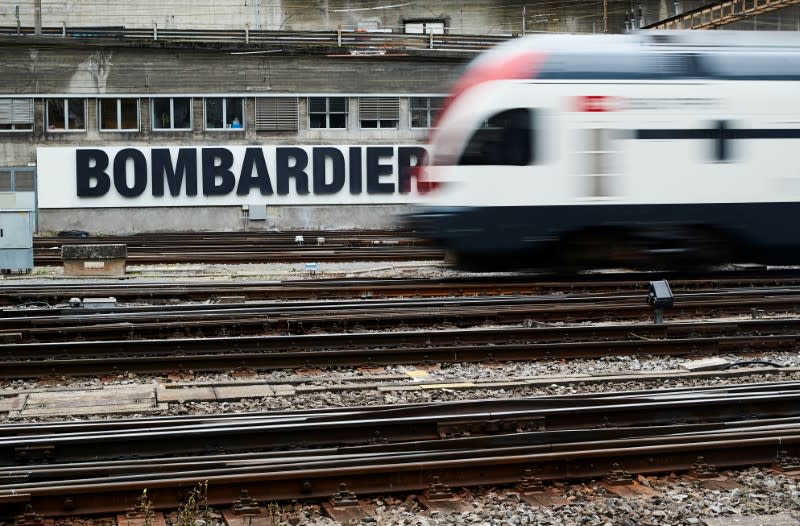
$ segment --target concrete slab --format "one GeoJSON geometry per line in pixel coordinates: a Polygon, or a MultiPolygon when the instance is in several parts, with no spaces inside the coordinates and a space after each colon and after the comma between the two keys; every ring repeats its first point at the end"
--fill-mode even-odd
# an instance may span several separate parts
{"type": "Polygon", "coordinates": [[[72,416],[98,414],[110,414],[119,413],[124,414],[154,411],[159,409],[155,396],[155,392],[152,386],[130,385],[132,386],[110,386],[106,389],[96,390],[53,390],[32,393],[18,397],[9,411],[9,418],[20,418],[38,416],[72,416]]]}
{"type": "Polygon", "coordinates": [[[680,366],[689,371],[705,371],[721,369],[732,363],[728,360],[720,358],[706,358],[704,359],[694,360],[681,363],[680,366]]]}
{"type": "Polygon", "coordinates": [[[213,388],[217,400],[238,400],[244,398],[258,398],[274,396],[274,391],[267,385],[246,385],[238,386],[233,385],[229,386],[217,386],[213,388]]]}
{"type": "Polygon", "coordinates": [[[7,412],[13,410],[19,410],[24,402],[25,395],[16,395],[16,396],[0,398],[0,411],[7,412]]]}
{"type": "Polygon", "coordinates": [[[23,409],[25,411],[41,408],[45,409],[68,408],[82,408],[103,407],[136,404],[143,404],[152,406],[156,403],[154,389],[150,386],[131,385],[124,388],[110,387],[108,389],[87,391],[79,390],[59,390],[33,393],[29,394],[23,409]]]}
{"type": "Polygon", "coordinates": [[[155,411],[158,409],[154,404],[121,404],[110,406],[60,407],[25,408],[24,410],[9,413],[9,418],[25,418],[47,416],[81,416],[107,414],[120,414],[145,413],[155,411]]]}
{"type": "Polygon", "coordinates": [[[159,385],[156,393],[156,397],[159,402],[172,402],[195,401],[213,401],[217,399],[214,388],[210,387],[185,387],[175,388],[159,385]]]}
{"type": "Polygon", "coordinates": [[[276,384],[271,386],[276,396],[292,396],[296,394],[296,390],[293,386],[284,384],[276,384]]]}

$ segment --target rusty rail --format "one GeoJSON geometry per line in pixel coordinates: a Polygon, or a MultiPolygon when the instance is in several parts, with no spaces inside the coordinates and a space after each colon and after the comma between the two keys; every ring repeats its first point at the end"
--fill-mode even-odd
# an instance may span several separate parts
{"type": "Polygon", "coordinates": [[[610,477],[625,478],[625,473],[658,473],[702,468],[706,472],[729,467],[773,464],[792,467],[800,446],[800,428],[797,411],[798,385],[786,383],[744,393],[720,390],[674,393],[654,393],[646,398],[620,393],[615,397],[564,397],[422,406],[304,419],[298,414],[283,423],[275,415],[265,423],[233,427],[188,425],[179,438],[164,441],[167,431],[117,434],[20,436],[1,440],[0,452],[18,445],[39,452],[52,445],[52,459],[93,446],[123,450],[133,440],[138,452],[146,453],[145,445],[155,443],[160,451],[209,450],[203,430],[226,437],[236,447],[261,447],[270,451],[199,457],[160,457],[132,462],[92,462],[84,466],[35,465],[11,471],[0,489],[0,500],[6,513],[19,513],[26,504],[43,516],[124,511],[134,505],[144,486],[155,508],[176,508],[176,489],[190,487],[200,480],[208,480],[209,504],[230,505],[247,489],[253,498],[263,501],[332,497],[342,485],[359,494],[429,490],[440,483],[453,486],[524,483],[534,477],[542,481],[610,477]],[[293,438],[326,437],[332,445],[355,438],[352,447],[320,448],[279,452],[282,442],[274,437],[293,438]],[[400,434],[386,433],[387,443],[369,444],[374,429],[385,430],[388,424],[400,434]],[[476,433],[482,436],[464,437],[463,432],[476,433]]]}

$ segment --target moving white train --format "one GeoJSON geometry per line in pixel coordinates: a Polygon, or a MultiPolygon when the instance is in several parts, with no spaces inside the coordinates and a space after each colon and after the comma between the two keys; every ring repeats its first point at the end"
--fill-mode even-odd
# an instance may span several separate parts
{"type": "Polygon", "coordinates": [[[533,267],[655,266],[748,261],[769,264],[800,264],[800,34],[717,31],[645,32],[611,36],[540,35],[516,39],[487,52],[472,62],[454,88],[431,136],[429,159],[415,181],[422,195],[417,211],[406,218],[409,227],[448,250],[460,266],[493,269],[533,267]]]}

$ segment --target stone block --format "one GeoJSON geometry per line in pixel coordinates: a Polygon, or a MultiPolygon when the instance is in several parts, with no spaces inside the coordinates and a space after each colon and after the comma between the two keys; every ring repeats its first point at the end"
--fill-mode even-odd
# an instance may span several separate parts
{"type": "Polygon", "coordinates": [[[67,260],[95,260],[118,259],[127,259],[127,245],[123,244],[67,244],[62,246],[62,259],[67,260]]]}
{"type": "Polygon", "coordinates": [[[64,262],[64,276],[89,276],[120,277],[125,276],[127,255],[127,245],[123,244],[68,244],[62,246],[62,258],[64,262]]]}

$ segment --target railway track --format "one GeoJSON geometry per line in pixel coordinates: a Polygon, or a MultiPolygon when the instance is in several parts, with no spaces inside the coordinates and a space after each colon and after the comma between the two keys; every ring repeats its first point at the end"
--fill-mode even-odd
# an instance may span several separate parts
{"type": "MultiPolygon", "coordinates": [[[[430,508],[454,500],[450,487],[512,485],[522,498],[541,504],[552,495],[546,487],[554,481],[598,479],[630,488],[636,474],[713,470],[758,465],[789,471],[800,467],[800,416],[797,412],[800,382],[723,387],[402,406],[365,407],[255,414],[0,426],[0,518],[122,513],[136,506],[144,487],[156,510],[177,509],[187,488],[207,480],[209,504],[220,507],[298,499],[334,504],[350,503],[349,514],[368,515],[358,504],[360,495],[413,492],[430,508]]],[[[29,284],[12,279],[1,288],[7,305],[0,313],[0,377],[10,379],[140,372],[207,371],[579,358],[630,355],[701,355],[745,353],[747,361],[764,351],[795,351],[800,335],[800,322],[795,315],[800,298],[800,273],[746,271],[700,276],[668,274],[676,301],[664,324],[651,323],[653,312],[646,300],[649,281],[666,276],[649,273],[592,274],[571,280],[540,275],[419,280],[317,280],[277,282],[132,282],[29,284]],[[69,306],[69,299],[104,296],[121,298],[120,307],[94,308],[69,306]]]]}
{"type": "Polygon", "coordinates": [[[346,231],[326,232],[292,231],[288,232],[225,232],[138,234],[127,236],[102,236],[94,237],[62,236],[34,238],[34,266],[51,266],[63,264],[61,249],[65,244],[125,244],[127,248],[127,261],[128,265],[191,263],[219,264],[296,262],[441,260],[444,256],[441,251],[402,232],[390,231],[346,231]]]}
{"type": "MultiPolygon", "coordinates": [[[[224,309],[196,306],[191,309],[167,306],[156,311],[115,309],[106,312],[0,318],[0,338],[5,340],[0,360],[0,378],[64,375],[108,374],[124,372],[161,373],[179,369],[206,371],[305,367],[443,363],[467,361],[591,358],[609,355],[689,355],[793,350],[800,337],[800,322],[796,319],[760,319],[659,324],[619,323],[623,320],[647,317],[650,311],[642,298],[635,302],[628,296],[605,297],[601,302],[590,296],[574,298],[479,298],[447,300],[419,300],[278,304],[261,307],[243,306],[224,309]],[[531,320],[580,320],[616,318],[616,324],[529,327],[531,320]],[[484,325],[517,324],[509,327],[478,328],[484,325]],[[467,329],[444,329],[460,325],[467,329]],[[412,326],[425,328],[413,332],[412,326]]],[[[755,306],[785,311],[794,309],[800,296],[791,290],[784,295],[746,290],[687,295],[675,308],[685,316],[725,312],[732,314],[751,313],[755,306]]]]}
{"type": "Polygon", "coordinates": [[[312,279],[307,275],[300,279],[274,281],[242,280],[194,280],[150,281],[142,279],[123,280],[61,281],[57,283],[31,283],[27,280],[10,280],[0,285],[0,305],[21,307],[54,306],[74,298],[113,296],[120,302],[156,304],[161,303],[279,300],[399,298],[571,294],[624,294],[647,293],[650,281],[668,279],[674,293],[714,291],[736,288],[761,288],[800,287],[800,270],[721,271],[694,275],[671,272],[632,273],[628,272],[574,275],[532,274],[502,276],[475,276],[434,279],[376,279],[372,278],[312,279]]]}
{"type": "MultiPolygon", "coordinates": [[[[0,316],[0,378],[126,373],[163,373],[176,370],[213,371],[305,367],[443,363],[466,361],[592,358],[609,355],[688,355],[782,351],[796,349],[800,323],[784,315],[795,313],[800,303],[800,286],[721,288],[744,278],[727,275],[723,278],[677,281],[674,307],[668,313],[669,324],[640,323],[652,319],[652,310],[646,301],[646,291],[524,295],[517,292],[553,288],[557,282],[513,278],[503,281],[455,279],[451,281],[323,280],[312,283],[262,283],[242,287],[240,301],[250,294],[265,296],[293,295],[298,290],[360,296],[360,300],[254,301],[176,305],[144,305],[108,308],[30,307],[57,297],[70,297],[86,285],[7,286],[5,296],[27,301],[28,308],[4,309],[0,316]],[[721,316],[738,317],[727,321],[690,321],[721,316]],[[383,299],[365,299],[377,295],[400,297],[383,299]],[[459,294],[455,297],[408,297],[459,294]],[[480,295],[499,291],[501,295],[480,295]]],[[[192,284],[178,284],[168,293],[169,284],[112,284],[107,291],[136,291],[137,298],[151,290],[173,295],[195,288],[192,284]]],[[[603,275],[579,287],[634,291],[648,283],[636,277],[628,282],[603,275]]],[[[218,284],[206,284],[191,294],[219,293],[218,284]]],[[[790,276],[761,278],[773,282],[798,279],[790,276]]]]}
{"type": "Polygon", "coordinates": [[[350,490],[358,495],[422,491],[427,496],[450,492],[450,487],[516,484],[521,495],[535,500],[544,490],[541,484],[560,480],[603,479],[617,485],[634,485],[632,474],[692,471],[718,477],[719,468],[772,464],[779,469],[793,470],[800,445],[800,429],[797,412],[800,385],[794,382],[742,386],[523,399],[269,414],[200,419],[192,418],[163,419],[155,429],[151,420],[121,424],[118,429],[105,422],[100,430],[59,429],[49,423],[38,434],[35,426],[0,428],[0,461],[7,469],[0,483],[0,498],[8,517],[25,509],[45,517],[120,512],[133,507],[145,486],[155,509],[177,508],[182,488],[207,480],[209,504],[233,506],[245,491],[252,499],[269,502],[291,499],[326,499],[350,490]],[[134,460],[126,458],[133,444],[141,457],[134,460]]]}

